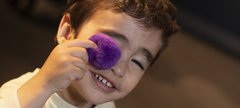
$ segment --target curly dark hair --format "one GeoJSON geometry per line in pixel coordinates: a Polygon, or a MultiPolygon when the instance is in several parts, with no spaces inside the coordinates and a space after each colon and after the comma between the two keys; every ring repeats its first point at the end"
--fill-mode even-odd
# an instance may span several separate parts
{"type": "Polygon", "coordinates": [[[84,21],[88,20],[95,11],[100,8],[109,8],[117,12],[123,12],[132,17],[136,19],[139,23],[142,26],[146,28],[156,28],[163,31],[162,35],[162,42],[163,44],[158,54],[164,49],[165,49],[168,43],[169,38],[172,34],[177,32],[179,29],[179,27],[176,21],[176,13],[177,11],[175,6],[168,0],[68,0],[67,7],[65,13],[69,13],[70,15],[71,24],[75,30],[80,27],[81,27],[84,22],[84,21]]]}

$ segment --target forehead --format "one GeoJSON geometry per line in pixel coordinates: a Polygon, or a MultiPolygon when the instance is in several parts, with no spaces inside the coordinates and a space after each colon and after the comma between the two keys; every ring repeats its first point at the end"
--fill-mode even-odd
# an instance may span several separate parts
{"type": "MultiPolygon", "coordinates": [[[[124,13],[114,12],[113,10],[107,9],[109,10],[103,10],[103,9],[95,12],[89,20],[85,23],[85,27],[82,28],[88,31],[90,30],[94,30],[96,32],[94,33],[101,32],[101,30],[109,30],[114,31],[120,34],[121,34],[127,38],[129,42],[130,43],[129,48],[135,49],[141,47],[143,47],[147,49],[154,55],[157,53],[160,48],[162,43],[161,40],[161,30],[152,28],[145,28],[135,19],[124,13]]],[[[90,34],[88,35],[92,35],[94,34],[90,34]]]]}

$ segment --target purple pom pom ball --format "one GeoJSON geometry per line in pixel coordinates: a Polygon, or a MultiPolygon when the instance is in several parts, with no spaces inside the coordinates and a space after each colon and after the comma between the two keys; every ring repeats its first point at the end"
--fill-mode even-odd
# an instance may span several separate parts
{"type": "Polygon", "coordinates": [[[88,39],[94,42],[95,42],[98,47],[97,49],[89,48],[87,50],[89,58],[89,63],[93,66],[98,69],[109,69],[117,63],[121,56],[121,51],[120,49],[114,40],[110,37],[105,34],[101,33],[99,33],[94,35],[88,39]]]}

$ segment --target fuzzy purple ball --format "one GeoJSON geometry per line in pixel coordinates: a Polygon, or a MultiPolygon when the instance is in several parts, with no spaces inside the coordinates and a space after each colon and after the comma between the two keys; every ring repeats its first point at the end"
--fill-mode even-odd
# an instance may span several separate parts
{"type": "Polygon", "coordinates": [[[121,56],[121,51],[120,49],[114,40],[110,37],[105,34],[101,33],[97,33],[88,39],[94,42],[95,42],[98,47],[97,49],[89,48],[87,50],[89,58],[89,63],[93,66],[98,69],[109,69],[117,63],[121,56]]]}

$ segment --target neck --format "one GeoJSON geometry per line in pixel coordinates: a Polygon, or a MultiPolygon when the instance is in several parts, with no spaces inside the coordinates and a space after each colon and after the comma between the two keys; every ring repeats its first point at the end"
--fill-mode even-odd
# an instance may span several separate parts
{"type": "Polygon", "coordinates": [[[70,86],[62,91],[56,93],[61,97],[67,102],[71,104],[80,108],[90,108],[94,105],[92,104],[91,103],[86,101],[76,90],[73,86],[70,85],[70,86]]]}

